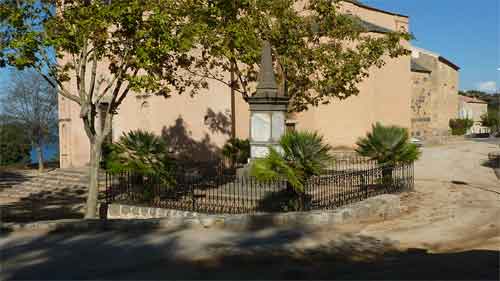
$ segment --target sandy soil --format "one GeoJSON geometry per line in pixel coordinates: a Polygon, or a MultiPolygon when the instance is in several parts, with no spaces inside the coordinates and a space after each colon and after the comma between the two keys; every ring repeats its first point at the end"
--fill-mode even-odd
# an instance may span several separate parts
{"type": "Polygon", "coordinates": [[[415,165],[415,192],[403,196],[402,203],[405,212],[400,218],[367,226],[359,233],[377,237],[384,237],[400,241],[402,246],[411,247],[422,247],[436,251],[455,250],[461,250],[474,248],[500,250],[500,181],[496,178],[493,169],[482,165],[487,159],[488,153],[499,149],[498,144],[485,142],[463,141],[448,145],[424,148],[422,157],[415,165]]]}

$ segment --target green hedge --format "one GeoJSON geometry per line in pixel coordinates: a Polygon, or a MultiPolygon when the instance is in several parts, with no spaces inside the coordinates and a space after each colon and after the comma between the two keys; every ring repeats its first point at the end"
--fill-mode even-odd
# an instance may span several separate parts
{"type": "Polygon", "coordinates": [[[449,121],[449,125],[452,131],[452,135],[465,135],[468,129],[470,129],[473,125],[474,124],[473,120],[469,119],[452,119],[449,121]]]}

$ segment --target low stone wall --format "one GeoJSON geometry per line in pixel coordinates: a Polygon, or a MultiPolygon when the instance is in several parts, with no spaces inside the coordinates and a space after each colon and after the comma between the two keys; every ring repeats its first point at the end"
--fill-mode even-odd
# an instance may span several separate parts
{"type": "Polygon", "coordinates": [[[185,222],[191,225],[199,225],[205,227],[211,227],[213,226],[235,228],[241,229],[264,226],[273,226],[297,224],[318,225],[333,225],[338,224],[382,220],[399,215],[400,211],[400,203],[399,196],[395,195],[380,195],[360,202],[333,210],[301,212],[277,213],[244,214],[240,215],[211,215],[167,209],[133,206],[114,204],[109,205],[107,215],[109,219],[171,219],[172,221],[185,222]]]}
{"type": "Polygon", "coordinates": [[[261,228],[272,226],[286,226],[295,225],[318,226],[326,227],[346,223],[379,221],[397,216],[400,212],[400,201],[397,195],[380,195],[355,204],[329,211],[296,212],[292,213],[273,213],[238,215],[209,215],[171,210],[120,205],[111,205],[108,210],[109,214],[114,219],[100,220],[81,220],[75,219],[51,221],[41,221],[29,223],[4,223],[0,225],[0,235],[14,231],[42,230],[47,231],[105,231],[110,230],[139,231],[161,229],[169,229],[181,227],[198,227],[202,228],[217,227],[238,230],[261,228]]]}

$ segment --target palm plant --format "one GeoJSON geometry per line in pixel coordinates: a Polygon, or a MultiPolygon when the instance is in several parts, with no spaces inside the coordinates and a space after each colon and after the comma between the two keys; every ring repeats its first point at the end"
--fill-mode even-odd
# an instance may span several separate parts
{"type": "Polygon", "coordinates": [[[105,166],[107,170],[113,173],[128,172],[132,172],[140,176],[157,176],[164,183],[173,183],[172,170],[172,165],[168,153],[167,147],[164,140],[152,133],[140,130],[135,131],[131,131],[122,135],[117,143],[110,145],[105,161],[105,166]]]}
{"type": "Polygon", "coordinates": [[[249,140],[244,140],[236,138],[230,138],[222,148],[222,154],[231,161],[231,165],[234,167],[238,164],[245,164],[250,156],[250,144],[249,140]]]}
{"type": "Polygon", "coordinates": [[[305,186],[309,178],[315,175],[319,175],[327,166],[331,162],[332,158],[330,154],[331,146],[323,142],[323,137],[314,132],[290,132],[281,137],[279,144],[281,148],[280,151],[270,146],[269,153],[266,158],[255,160],[251,168],[251,175],[255,177],[259,180],[267,180],[286,179],[289,185],[297,195],[303,195],[305,190],[305,186]]]}
{"type": "Polygon", "coordinates": [[[373,160],[375,160],[380,164],[384,164],[383,174],[384,184],[392,184],[392,173],[394,165],[398,163],[404,162],[408,163],[416,160],[420,157],[421,153],[417,146],[411,143],[407,129],[395,126],[384,126],[378,122],[372,126],[372,132],[369,132],[365,138],[360,138],[357,142],[357,147],[356,152],[363,156],[368,157],[373,160]]]}

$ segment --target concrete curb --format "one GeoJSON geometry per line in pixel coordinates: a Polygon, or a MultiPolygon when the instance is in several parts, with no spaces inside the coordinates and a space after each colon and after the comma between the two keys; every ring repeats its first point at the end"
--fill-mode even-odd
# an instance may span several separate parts
{"type": "Polygon", "coordinates": [[[348,223],[378,221],[394,217],[400,214],[400,200],[398,195],[380,195],[357,203],[333,210],[321,211],[278,213],[247,214],[239,215],[209,215],[197,213],[163,209],[155,210],[141,210],[146,207],[115,205],[110,210],[115,209],[115,217],[107,220],[72,220],[42,221],[30,223],[5,223],[1,225],[2,232],[34,230],[59,231],[89,231],[122,230],[166,229],[188,227],[213,228],[211,227],[239,230],[262,228],[273,226],[305,225],[310,226],[331,226],[348,223]],[[117,218],[116,210],[126,210],[123,219],[117,218]],[[157,218],[147,218],[149,214],[161,214],[165,217],[157,218]],[[130,215],[135,213],[138,217],[130,215]]]}

